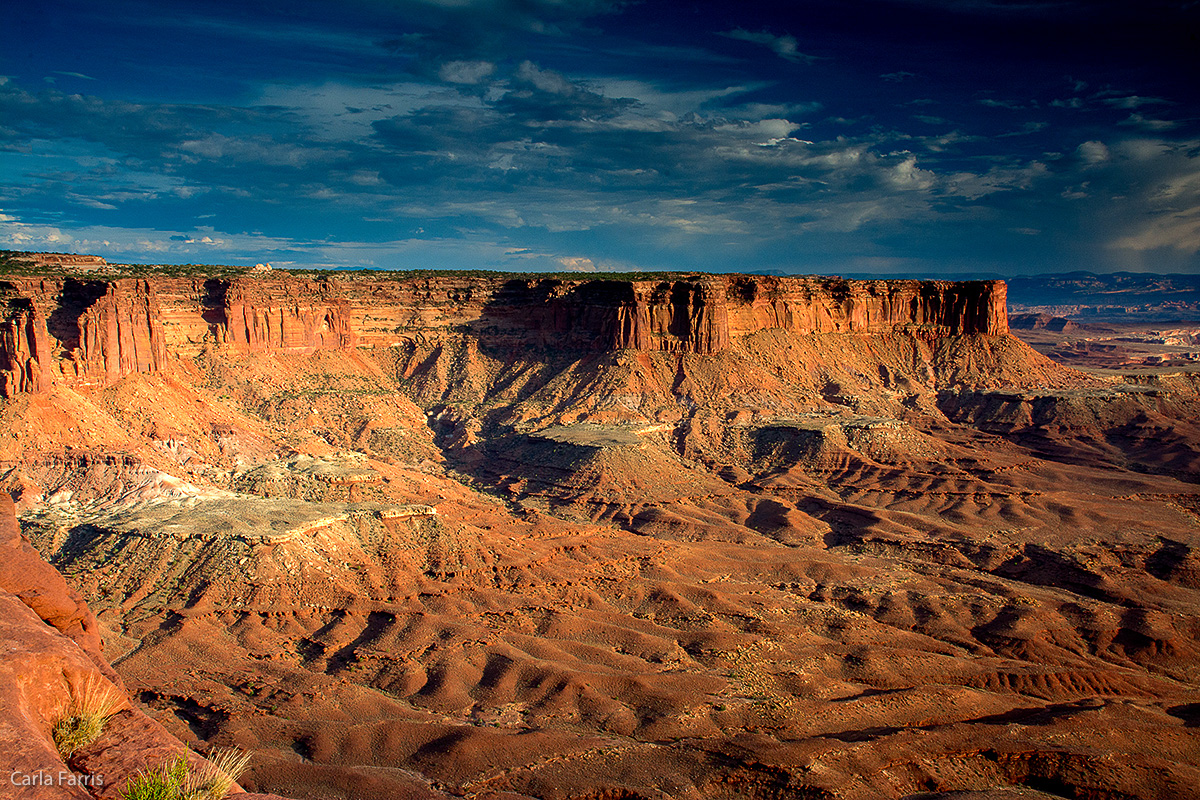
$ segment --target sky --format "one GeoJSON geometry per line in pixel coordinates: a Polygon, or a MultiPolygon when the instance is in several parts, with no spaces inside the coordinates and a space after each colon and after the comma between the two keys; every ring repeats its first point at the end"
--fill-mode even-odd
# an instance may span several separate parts
{"type": "Polygon", "coordinates": [[[1200,1],[1188,0],[794,0],[788,3],[588,0],[190,0],[41,0],[8,5],[0,32],[0,248],[101,254],[111,261],[401,269],[444,268],[587,272],[657,270],[899,275],[1024,274],[1074,270],[1200,273],[1200,1]]]}

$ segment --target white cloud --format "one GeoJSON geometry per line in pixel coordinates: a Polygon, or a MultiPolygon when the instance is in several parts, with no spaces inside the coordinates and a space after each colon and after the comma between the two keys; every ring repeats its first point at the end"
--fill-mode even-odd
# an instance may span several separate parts
{"type": "Polygon", "coordinates": [[[754,122],[739,122],[715,126],[714,131],[733,133],[751,140],[755,143],[767,145],[775,144],[789,137],[791,133],[799,128],[798,124],[786,119],[765,119],[754,122]]]}
{"type": "Polygon", "coordinates": [[[811,63],[819,59],[816,57],[799,51],[797,39],[790,35],[777,36],[766,31],[752,32],[741,28],[730,31],[724,32],[721,35],[734,39],[762,45],[772,50],[783,59],[796,63],[811,63]]]}
{"type": "MultiPolygon", "coordinates": [[[[512,246],[467,236],[460,238],[415,238],[376,242],[304,240],[274,237],[257,233],[227,233],[206,226],[187,232],[101,226],[86,226],[67,232],[53,226],[23,223],[0,212],[0,248],[63,251],[101,255],[111,262],[152,263],[244,263],[269,262],[279,266],[293,265],[300,256],[305,266],[320,268],[367,267],[410,268],[502,268],[511,261],[512,246]]],[[[543,269],[558,269],[558,264],[547,261],[536,266],[543,269]]]]}
{"type": "Polygon", "coordinates": [[[972,200],[1001,191],[1024,190],[1032,188],[1034,182],[1046,176],[1050,172],[1044,163],[1032,161],[1025,165],[1018,167],[993,167],[985,173],[979,174],[967,172],[952,174],[941,178],[939,184],[946,195],[972,200]]]}
{"type": "Polygon", "coordinates": [[[889,179],[892,185],[903,190],[925,190],[934,185],[936,178],[935,173],[918,167],[916,156],[910,156],[890,169],[889,179]]]}
{"type": "Polygon", "coordinates": [[[927,137],[919,139],[930,152],[940,153],[955,145],[975,141],[979,141],[982,137],[964,134],[960,131],[956,129],[948,133],[934,137],[927,137]]]}
{"type": "Polygon", "coordinates": [[[1104,232],[1110,235],[1109,249],[1125,253],[1140,268],[1169,271],[1178,267],[1180,257],[1193,257],[1200,252],[1200,156],[1196,155],[1200,141],[1173,142],[1149,138],[1124,141],[1113,147],[1112,169],[1119,181],[1112,189],[1128,197],[1122,205],[1126,210],[1103,220],[1104,232]]]}
{"type": "Polygon", "coordinates": [[[179,149],[185,153],[185,159],[205,159],[215,161],[242,162],[275,166],[302,167],[315,162],[325,162],[344,156],[345,152],[274,141],[261,136],[250,139],[235,138],[213,133],[203,138],[184,141],[179,144],[179,149]]]}
{"type": "Polygon", "coordinates": [[[562,267],[566,271],[594,273],[598,271],[597,266],[593,260],[587,257],[571,256],[560,256],[555,259],[562,267]]]}
{"type": "Polygon", "coordinates": [[[288,109],[299,115],[308,125],[308,136],[327,141],[361,140],[371,134],[373,122],[408,114],[431,105],[480,108],[482,104],[478,98],[465,96],[459,91],[440,85],[411,82],[363,86],[332,82],[320,84],[286,85],[278,84],[265,87],[258,98],[256,105],[288,109]]]}
{"type": "Polygon", "coordinates": [[[760,103],[745,103],[733,106],[726,106],[721,109],[721,113],[728,117],[752,121],[759,121],[771,118],[782,118],[795,115],[810,114],[818,111],[823,107],[818,101],[809,103],[774,104],[760,103]]]}
{"type": "Polygon", "coordinates": [[[1162,98],[1152,97],[1143,97],[1135,95],[1120,97],[1108,98],[1101,101],[1106,104],[1116,108],[1133,110],[1141,107],[1145,105],[1153,105],[1166,104],[1170,102],[1162,98]]]}
{"type": "Polygon", "coordinates": [[[84,226],[67,233],[57,226],[22,222],[10,215],[0,214],[0,245],[9,245],[21,249],[68,249],[74,252],[98,254],[110,258],[144,259],[147,254],[185,256],[193,254],[210,254],[215,251],[231,253],[293,246],[289,240],[247,234],[219,234],[211,228],[200,228],[191,232],[163,231],[145,228],[117,228],[106,226],[84,226]]]}
{"type": "Polygon", "coordinates": [[[444,81],[451,83],[473,85],[478,84],[493,74],[496,68],[495,64],[487,61],[460,61],[447,62],[439,69],[439,77],[444,81]]]}
{"type": "Polygon", "coordinates": [[[1200,206],[1195,206],[1173,214],[1166,215],[1151,221],[1135,232],[1121,237],[1111,242],[1109,246],[1114,249],[1122,249],[1138,251],[1171,250],[1190,255],[1200,252],[1200,206]]]}
{"type": "Polygon", "coordinates": [[[1129,127],[1136,127],[1152,131],[1161,131],[1170,130],[1178,127],[1179,123],[1174,121],[1158,119],[1148,118],[1139,113],[1134,113],[1118,124],[1129,127]]]}
{"type": "Polygon", "coordinates": [[[531,61],[526,60],[520,64],[516,73],[518,79],[532,85],[536,88],[547,93],[568,96],[579,90],[574,84],[559,73],[552,70],[540,68],[531,61]]]}
{"type": "Polygon", "coordinates": [[[762,84],[728,86],[721,88],[682,90],[669,89],[657,84],[638,80],[601,78],[591,82],[607,97],[630,98],[639,101],[644,113],[662,115],[669,119],[673,119],[701,111],[715,100],[745,93],[760,88],[762,84]]]}
{"type": "Polygon", "coordinates": [[[1085,165],[1090,167],[1099,165],[1110,160],[1110,153],[1109,149],[1103,142],[1095,140],[1090,140],[1079,145],[1076,149],[1076,154],[1085,165]]]}

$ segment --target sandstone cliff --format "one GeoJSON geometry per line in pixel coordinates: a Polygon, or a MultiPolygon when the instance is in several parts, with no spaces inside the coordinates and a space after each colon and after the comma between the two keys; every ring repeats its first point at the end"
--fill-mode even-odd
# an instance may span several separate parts
{"type": "Polygon", "coordinates": [[[109,384],[132,372],[151,373],[164,370],[166,365],[166,350],[161,314],[153,284],[149,281],[133,280],[118,280],[107,284],[105,294],[85,310],[78,322],[80,339],[75,358],[80,375],[100,379],[109,384]]]}
{"type": "Polygon", "coordinates": [[[596,352],[623,351],[711,354],[726,351],[733,340],[763,331],[782,330],[802,335],[903,333],[937,337],[1008,334],[1005,283],[998,281],[848,281],[835,278],[790,278],[738,275],[694,275],[635,281],[496,276],[412,277],[382,274],[366,275],[335,274],[318,278],[278,275],[232,278],[170,278],[94,280],[14,278],[4,283],[8,309],[0,329],[0,390],[6,396],[43,390],[54,380],[83,385],[110,385],[129,373],[160,373],[168,370],[168,352],[187,358],[208,343],[247,353],[310,353],[323,350],[369,349],[466,340],[471,348],[596,352]]]}
{"type": "Polygon", "coordinates": [[[348,302],[345,298],[331,297],[326,282],[306,281],[259,281],[244,278],[215,288],[224,295],[220,318],[214,327],[220,341],[228,342],[237,350],[252,352],[309,352],[325,349],[342,349],[352,346],[355,338],[349,324],[348,302]]]}
{"type": "Polygon", "coordinates": [[[161,312],[153,283],[144,280],[82,281],[71,279],[32,279],[4,281],[0,288],[7,300],[4,319],[0,324],[0,392],[4,396],[44,391],[55,378],[86,385],[110,385],[131,372],[152,373],[166,370],[167,352],[161,312]]]}
{"type": "Polygon", "coordinates": [[[51,360],[49,338],[44,317],[29,298],[15,298],[7,304],[3,319],[0,323],[0,396],[10,397],[18,393],[36,393],[44,390],[49,385],[51,360]]]}
{"type": "Polygon", "coordinates": [[[44,561],[30,543],[22,537],[15,513],[15,506],[7,492],[0,491],[0,588],[14,595],[42,620],[75,642],[111,681],[120,682],[104,660],[97,621],[78,592],[68,586],[62,576],[51,566],[44,561]]]}
{"type": "Polygon", "coordinates": [[[399,339],[442,334],[454,330],[472,335],[482,346],[594,351],[626,350],[708,354],[726,351],[732,339],[765,330],[783,329],[800,334],[922,332],[938,336],[1008,334],[1004,283],[1000,281],[965,282],[927,281],[848,281],[826,278],[785,278],[737,275],[705,275],[667,280],[464,279],[455,277],[400,281],[375,286],[374,295],[382,302],[361,314],[353,300],[355,322],[361,327],[361,342],[393,343],[399,339]],[[377,323],[385,320],[397,322],[390,332],[377,323]],[[391,309],[403,313],[374,316],[391,309]]]}

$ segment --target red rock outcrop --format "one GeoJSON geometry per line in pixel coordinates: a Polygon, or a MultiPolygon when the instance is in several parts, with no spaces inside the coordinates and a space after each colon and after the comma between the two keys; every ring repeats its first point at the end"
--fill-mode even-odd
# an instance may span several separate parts
{"type": "Polygon", "coordinates": [[[43,621],[74,641],[112,681],[120,682],[104,661],[97,621],[78,592],[67,585],[63,577],[50,565],[45,562],[29,542],[22,536],[15,514],[15,506],[7,492],[0,491],[0,589],[10,593],[20,600],[43,621]]]}
{"type": "MultiPolygon", "coordinates": [[[[134,774],[184,755],[198,769],[204,760],[190,751],[161,725],[126,700],[106,725],[100,739],[78,751],[68,765],[57,751],[50,731],[73,693],[93,680],[123,688],[120,678],[102,656],[97,621],[82,599],[21,535],[12,500],[6,492],[0,492],[0,755],[0,797],[15,800],[112,800],[134,774]]],[[[232,797],[270,799],[276,796],[238,794],[232,797]]]]}
{"type": "Polygon", "coordinates": [[[341,298],[329,298],[326,284],[309,281],[269,281],[237,280],[227,287],[224,306],[224,321],[220,328],[221,339],[237,349],[250,352],[309,352],[326,349],[343,349],[354,345],[354,335],[350,328],[347,302],[341,298]]]}
{"type": "Polygon", "coordinates": [[[928,329],[942,335],[1007,335],[1006,286],[1003,281],[969,281],[965,282],[898,280],[850,281],[834,278],[786,278],[734,276],[729,280],[728,298],[733,336],[766,329],[785,329],[804,334],[842,332],[880,333],[917,327],[928,329]]]}
{"type": "Polygon", "coordinates": [[[299,353],[466,340],[485,348],[577,352],[634,351],[710,354],[727,350],[734,339],[769,330],[785,330],[804,335],[847,333],[946,336],[1007,334],[1006,287],[1002,281],[848,281],[836,278],[732,275],[682,275],[653,280],[579,279],[448,274],[420,277],[382,273],[314,278],[274,274],[266,276],[124,279],[85,281],[70,279],[12,279],[9,318],[0,341],[0,370],[6,395],[40,390],[57,376],[71,383],[110,385],[128,374],[165,372],[168,350],[185,356],[199,351],[205,341],[248,353],[299,353]]]}
{"type": "Polygon", "coordinates": [[[10,301],[6,317],[0,324],[0,396],[11,397],[19,393],[36,393],[45,390],[49,386],[51,360],[49,339],[44,318],[35,305],[25,297],[10,301]]]}
{"type": "Polygon", "coordinates": [[[7,312],[0,324],[0,392],[4,397],[43,391],[56,379],[83,385],[111,385],[127,374],[165,372],[167,367],[167,342],[164,332],[163,316],[153,281],[130,279],[103,281],[46,278],[6,280],[7,312]]]}
{"type": "MultiPolygon", "coordinates": [[[[832,278],[784,278],[737,275],[705,275],[676,280],[647,281],[522,279],[463,287],[443,295],[451,302],[443,305],[437,288],[427,281],[423,301],[449,316],[456,305],[482,345],[601,351],[622,349],[709,354],[727,350],[732,338],[770,329],[783,329],[802,334],[912,332],[918,329],[944,336],[974,334],[1003,335],[1008,333],[1004,282],[998,281],[960,282],[936,281],[848,281],[832,278]]],[[[428,316],[414,313],[399,332],[406,333],[420,323],[428,329],[428,316]]]]}
{"type": "Polygon", "coordinates": [[[89,307],[78,320],[79,344],[76,358],[83,376],[100,378],[109,384],[132,372],[151,373],[165,371],[167,361],[161,314],[153,283],[141,280],[118,280],[108,283],[106,294],[89,307]]]}

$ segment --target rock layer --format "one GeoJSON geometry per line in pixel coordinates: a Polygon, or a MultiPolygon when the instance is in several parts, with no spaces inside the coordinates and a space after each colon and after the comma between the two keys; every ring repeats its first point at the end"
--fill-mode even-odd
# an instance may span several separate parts
{"type": "Polygon", "coordinates": [[[78,321],[80,337],[76,358],[80,375],[102,379],[108,385],[133,372],[146,373],[162,372],[166,366],[166,348],[161,315],[153,285],[150,281],[118,280],[107,284],[105,295],[87,309],[78,321]]]}
{"type": "Polygon", "coordinates": [[[0,324],[0,396],[9,397],[19,393],[37,393],[46,389],[50,380],[50,345],[44,317],[28,298],[17,298],[9,302],[5,318],[0,324]]]}
{"type": "Polygon", "coordinates": [[[167,346],[162,317],[153,282],[128,279],[97,281],[35,279],[0,282],[0,290],[7,298],[7,312],[0,326],[0,392],[5,397],[46,390],[56,378],[83,385],[110,385],[129,373],[153,373],[166,371],[167,346]]]}
{"type": "Polygon", "coordinates": [[[0,329],[0,390],[7,396],[44,390],[54,379],[84,385],[111,385],[127,374],[167,372],[168,351],[188,356],[208,343],[250,353],[306,353],[467,339],[472,347],[580,352],[632,351],[710,354],[727,351],[733,339],[768,330],[784,330],[803,335],[837,333],[922,333],[935,336],[1007,335],[1006,290],[1003,281],[849,281],[833,278],[790,278],[738,275],[690,275],[651,280],[579,280],[446,275],[432,278],[388,275],[307,277],[279,276],[196,279],[161,277],[88,282],[74,279],[14,279],[5,283],[9,311],[0,329]]]}
{"type": "Polygon", "coordinates": [[[245,352],[308,352],[349,348],[356,338],[350,328],[348,304],[345,298],[330,296],[324,283],[311,281],[287,281],[263,285],[262,281],[241,280],[216,288],[225,296],[221,310],[223,319],[214,326],[220,341],[229,343],[237,350],[245,352]]]}
{"type": "Polygon", "coordinates": [[[119,680],[103,659],[100,635],[97,621],[78,592],[68,586],[62,576],[41,558],[31,544],[22,537],[15,514],[15,506],[7,492],[0,491],[0,589],[13,594],[43,621],[74,641],[110,679],[119,684],[119,680]]]}

